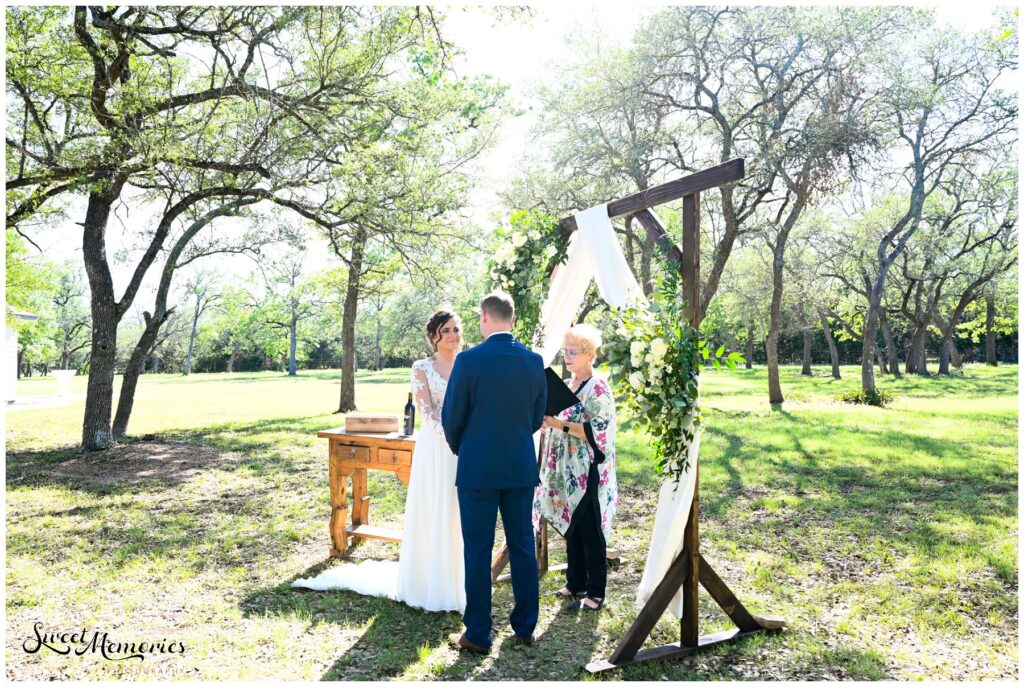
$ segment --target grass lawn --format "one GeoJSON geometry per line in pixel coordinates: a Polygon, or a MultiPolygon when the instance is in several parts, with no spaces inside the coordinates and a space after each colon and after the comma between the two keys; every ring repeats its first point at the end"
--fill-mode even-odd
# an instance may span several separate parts
{"type": "MultiPolygon", "coordinates": [[[[134,441],[95,455],[76,456],[84,404],[6,413],[6,675],[8,679],[109,679],[128,669],[144,677],[224,679],[588,679],[581,666],[609,654],[636,614],[634,600],[653,523],[657,484],[643,434],[619,434],[620,515],[611,545],[623,550],[623,563],[610,570],[607,606],[598,614],[569,612],[550,594],[564,582],[556,572],[543,578],[538,642],[525,648],[510,643],[511,588],[501,584],[494,595],[496,643],[491,657],[463,656],[446,645],[446,633],[462,628],[459,614],[429,613],[353,593],[292,590],[289,582],[341,563],[329,558],[326,441],[315,439],[316,430],[339,426],[337,371],[307,371],[292,379],[278,373],[142,377],[130,428],[134,441]],[[186,651],[127,662],[22,649],[38,620],[46,632],[107,632],[112,642],[183,642],[186,651]]],[[[849,366],[837,382],[821,366],[810,379],[791,366],[781,372],[787,403],[773,409],[768,403],[765,368],[704,375],[706,422],[701,456],[702,553],[753,613],[782,616],[791,626],[784,634],[755,637],[684,660],[643,665],[604,675],[611,679],[1013,679],[1018,677],[1017,454],[1017,366],[969,366],[963,375],[880,382],[898,397],[887,409],[836,404],[834,394],[858,387],[859,370],[849,366]]],[[[356,391],[361,410],[399,413],[406,401],[408,369],[360,374],[356,391]]],[[[391,475],[370,471],[371,523],[400,525],[406,488],[391,475]]],[[[702,591],[701,630],[706,634],[730,627],[729,621],[702,591]]],[[[365,541],[351,557],[397,559],[397,545],[365,541]]],[[[29,379],[18,383],[23,396],[55,393],[53,379],[29,379]]],[[[678,621],[667,615],[656,627],[652,642],[678,641],[678,621]]],[[[564,560],[564,550],[553,534],[553,564],[564,560]]],[[[75,378],[72,389],[84,396],[85,378],[75,378]]]]}

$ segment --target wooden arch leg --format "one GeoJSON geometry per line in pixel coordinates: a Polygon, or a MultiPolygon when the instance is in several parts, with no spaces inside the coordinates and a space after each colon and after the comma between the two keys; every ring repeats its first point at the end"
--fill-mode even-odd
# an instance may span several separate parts
{"type": "MultiPolygon", "coordinates": [[[[786,624],[779,618],[763,618],[751,615],[701,555],[699,549],[699,468],[698,464],[692,504],[684,534],[682,550],[609,659],[588,663],[587,672],[595,673],[648,661],[684,657],[706,648],[761,632],[780,631],[786,624]],[[680,622],[680,642],[646,649],[642,646],[676,594],[680,589],[683,597],[683,617],[680,622]],[[699,631],[699,585],[703,585],[713,598],[736,625],[737,629],[700,636],[699,631]]],[[[699,227],[700,207],[699,190],[683,195],[683,243],[681,251],[671,240],[664,227],[647,204],[632,213],[645,229],[648,235],[664,247],[669,258],[682,272],[683,297],[686,303],[685,318],[693,327],[699,328],[701,317],[699,227]]],[[[742,167],[737,178],[742,177],[742,167]]]]}

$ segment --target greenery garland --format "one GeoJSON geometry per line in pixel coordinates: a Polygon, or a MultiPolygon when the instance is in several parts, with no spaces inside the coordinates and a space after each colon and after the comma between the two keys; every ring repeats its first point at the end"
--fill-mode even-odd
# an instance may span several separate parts
{"type": "Polygon", "coordinates": [[[516,308],[516,322],[512,331],[520,341],[535,347],[539,344],[540,309],[547,292],[548,279],[555,266],[565,261],[570,236],[562,230],[557,217],[538,209],[527,210],[514,210],[510,215],[508,224],[498,229],[497,233],[500,243],[489,265],[492,288],[502,289],[513,298],[516,308]]]}

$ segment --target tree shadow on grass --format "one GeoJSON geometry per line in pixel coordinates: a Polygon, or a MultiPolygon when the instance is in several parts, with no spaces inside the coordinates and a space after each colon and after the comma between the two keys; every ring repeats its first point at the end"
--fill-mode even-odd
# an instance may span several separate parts
{"type": "MultiPolygon", "coordinates": [[[[1017,481],[1014,466],[971,461],[972,452],[968,446],[901,431],[856,429],[859,441],[867,446],[906,447],[907,453],[933,460],[864,461],[860,456],[843,463],[843,456],[815,451],[804,444],[810,432],[798,428],[811,426],[816,433],[821,426],[781,409],[775,431],[788,439],[789,446],[781,451],[750,442],[744,444],[738,435],[715,428],[714,435],[724,437],[728,445],[703,465],[702,512],[708,520],[723,518],[735,544],[772,548],[793,561],[817,559],[821,538],[844,544],[855,541],[837,560],[859,570],[899,552],[923,555],[964,546],[964,526],[950,527],[946,523],[968,521],[967,527],[986,527],[1017,514],[1017,481]],[[773,482],[761,484],[759,477],[766,461],[773,482]],[[746,475],[745,486],[736,476],[746,475]]],[[[998,560],[990,561],[1003,582],[1016,583],[1016,568],[998,560]]],[[[837,427],[832,432],[853,432],[837,427]]]]}
{"type": "MultiPolygon", "coordinates": [[[[348,628],[365,628],[354,644],[341,652],[323,675],[324,680],[380,680],[400,677],[420,661],[419,648],[426,647],[430,650],[447,645],[447,634],[463,630],[461,615],[456,612],[426,612],[389,599],[365,596],[342,590],[324,592],[292,588],[291,583],[296,579],[315,576],[333,564],[329,559],[306,569],[278,585],[257,590],[241,601],[243,614],[250,617],[279,616],[299,619],[310,624],[333,623],[348,628]]],[[[598,640],[596,613],[560,613],[530,647],[513,643],[506,619],[513,602],[509,585],[499,585],[494,593],[493,606],[495,642],[488,657],[457,651],[451,664],[438,665],[436,675],[451,679],[511,680],[577,679],[598,640]]]]}
{"type": "Polygon", "coordinates": [[[228,454],[186,442],[166,441],[139,441],[116,445],[107,450],[85,453],[73,451],[27,451],[7,455],[6,476],[8,486],[58,486],[102,496],[166,489],[176,487],[211,469],[234,470],[250,461],[240,454],[228,454]]]}

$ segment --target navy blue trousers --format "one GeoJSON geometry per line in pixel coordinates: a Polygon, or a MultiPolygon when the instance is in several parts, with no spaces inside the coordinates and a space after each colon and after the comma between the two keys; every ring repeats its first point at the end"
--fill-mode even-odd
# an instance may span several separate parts
{"type": "Polygon", "coordinates": [[[466,608],[463,616],[467,639],[480,646],[488,647],[493,643],[491,605],[491,563],[495,534],[497,512],[501,512],[508,549],[515,605],[508,619],[516,635],[531,636],[539,618],[539,583],[531,516],[535,487],[500,489],[474,489],[457,487],[465,562],[466,608]]]}

